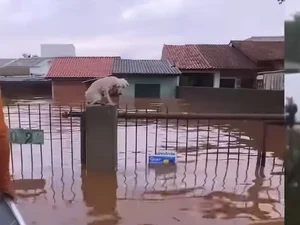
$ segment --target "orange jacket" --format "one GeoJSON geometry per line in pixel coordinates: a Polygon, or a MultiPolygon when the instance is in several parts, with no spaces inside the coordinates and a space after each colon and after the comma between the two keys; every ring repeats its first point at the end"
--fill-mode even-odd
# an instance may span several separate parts
{"type": "Polygon", "coordinates": [[[0,197],[2,192],[12,197],[14,197],[14,193],[11,187],[11,178],[9,169],[10,159],[10,149],[8,132],[8,128],[5,122],[5,119],[3,109],[3,105],[1,95],[0,96],[0,197]]]}

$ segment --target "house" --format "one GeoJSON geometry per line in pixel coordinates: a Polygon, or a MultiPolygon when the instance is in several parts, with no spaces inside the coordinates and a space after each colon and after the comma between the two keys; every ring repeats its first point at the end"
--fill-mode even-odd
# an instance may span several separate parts
{"type": "Polygon", "coordinates": [[[30,72],[30,68],[25,66],[12,66],[8,67],[0,67],[0,82],[1,90],[4,96],[8,98],[13,98],[22,96],[22,98],[27,97],[46,97],[51,95],[51,83],[43,78],[31,76],[30,72]]]}
{"type": "Polygon", "coordinates": [[[259,72],[266,71],[273,71],[280,70],[284,69],[284,56],[285,58],[284,51],[285,47],[284,45],[284,41],[231,41],[229,45],[236,49],[253,61],[256,65],[259,72]]]}
{"type": "Polygon", "coordinates": [[[74,45],[72,44],[41,44],[41,57],[47,58],[56,57],[75,57],[76,55],[76,50],[74,45]]]}
{"type": "Polygon", "coordinates": [[[0,61],[0,68],[4,66],[12,61],[16,60],[15,59],[3,58],[1,58],[0,61]]]}
{"type": "Polygon", "coordinates": [[[162,52],[162,59],[168,60],[182,72],[179,82],[180,86],[194,86],[203,87],[226,88],[255,88],[257,73],[261,72],[282,70],[284,66],[284,42],[272,40],[272,41],[263,40],[263,41],[256,40],[241,41],[231,41],[229,45],[211,45],[207,44],[181,45],[164,45],[162,52]]]}
{"type": "Polygon", "coordinates": [[[46,77],[46,78],[51,80],[52,84],[52,98],[56,101],[63,103],[82,103],[84,100],[84,94],[86,90],[90,84],[90,82],[83,82],[96,78],[102,78],[107,76],[112,75],[114,60],[120,57],[58,57],[53,60],[52,65],[46,77]]]}
{"type": "Polygon", "coordinates": [[[123,95],[124,97],[139,98],[175,98],[176,94],[176,88],[179,84],[179,75],[181,74],[180,70],[170,64],[170,62],[166,60],[139,60],[123,59],[119,58],[114,60],[113,71],[113,75],[117,77],[121,77],[126,79],[129,83],[129,87],[125,91],[123,95]]]}
{"type": "Polygon", "coordinates": [[[162,52],[162,59],[169,60],[171,64],[179,68],[182,73],[180,76],[179,85],[182,86],[189,86],[223,88],[252,88],[256,79],[257,67],[253,61],[236,49],[228,45],[164,45],[162,52]]]}
{"type": "Polygon", "coordinates": [[[260,72],[258,72],[257,81],[257,89],[272,90],[284,90],[284,70],[280,70],[276,71],[260,72]]]}
{"type": "Polygon", "coordinates": [[[45,76],[48,72],[51,66],[51,64],[53,60],[53,58],[37,57],[34,57],[30,58],[22,58],[16,59],[4,65],[4,67],[28,67],[32,76],[45,76]]]}

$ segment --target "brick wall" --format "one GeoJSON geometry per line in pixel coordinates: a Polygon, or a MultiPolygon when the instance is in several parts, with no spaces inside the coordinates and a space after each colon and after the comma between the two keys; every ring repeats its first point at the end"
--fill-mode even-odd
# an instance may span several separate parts
{"type": "Polygon", "coordinates": [[[84,94],[87,88],[87,85],[81,81],[68,81],[59,80],[55,81],[52,81],[52,93],[53,99],[54,101],[63,105],[74,104],[82,104],[84,101],[84,94]]]}

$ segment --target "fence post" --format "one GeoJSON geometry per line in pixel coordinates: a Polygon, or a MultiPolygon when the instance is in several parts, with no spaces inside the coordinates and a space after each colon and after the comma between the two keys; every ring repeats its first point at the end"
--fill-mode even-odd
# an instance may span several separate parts
{"type": "Polygon", "coordinates": [[[266,146],[267,130],[267,126],[266,122],[263,122],[263,145],[261,159],[261,167],[265,167],[266,161],[266,150],[267,146],[266,146]]]}
{"type": "Polygon", "coordinates": [[[87,171],[102,172],[109,172],[116,171],[117,165],[117,106],[112,106],[90,105],[92,106],[87,106],[85,114],[86,134],[86,167],[87,171]]]}
{"type": "Polygon", "coordinates": [[[82,114],[80,118],[80,126],[81,130],[80,128],[81,134],[81,165],[85,167],[86,165],[86,127],[85,112],[82,112],[82,114]]]}

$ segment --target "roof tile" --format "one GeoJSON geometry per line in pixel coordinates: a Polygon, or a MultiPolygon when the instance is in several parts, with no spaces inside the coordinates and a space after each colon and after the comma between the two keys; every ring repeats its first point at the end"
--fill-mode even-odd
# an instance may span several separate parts
{"type": "Polygon", "coordinates": [[[112,74],[113,63],[115,59],[120,57],[58,57],[60,58],[55,58],[49,71],[47,75],[48,78],[97,78],[104,77],[108,76],[112,74]]]}
{"type": "Polygon", "coordinates": [[[165,45],[163,51],[162,58],[170,60],[170,62],[177,66],[180,69],[198,69],[202,70],[213,69],[256,69],[256,65],[249,59],[237,50],[233,48],[228,45],[165,45]]]}
{"type": "Polygon", "coordinates": [[[170,64],[169,61],[165,60],[141,60],[121,59],[116,59],[114,62],[113,70],[113,74],[130,74],[143,75],[141,74],[150,75],[157,75],[162,74],[160,75],[177,74],[181,74],[180,70],[170,64]]]}
{"type": "Polygon", "coordinates": [[[231,43],[234,47],[254,61],[256,62],[259,61],[267,61],[284,60],[284,41],[231,41],[231,43]]]}

